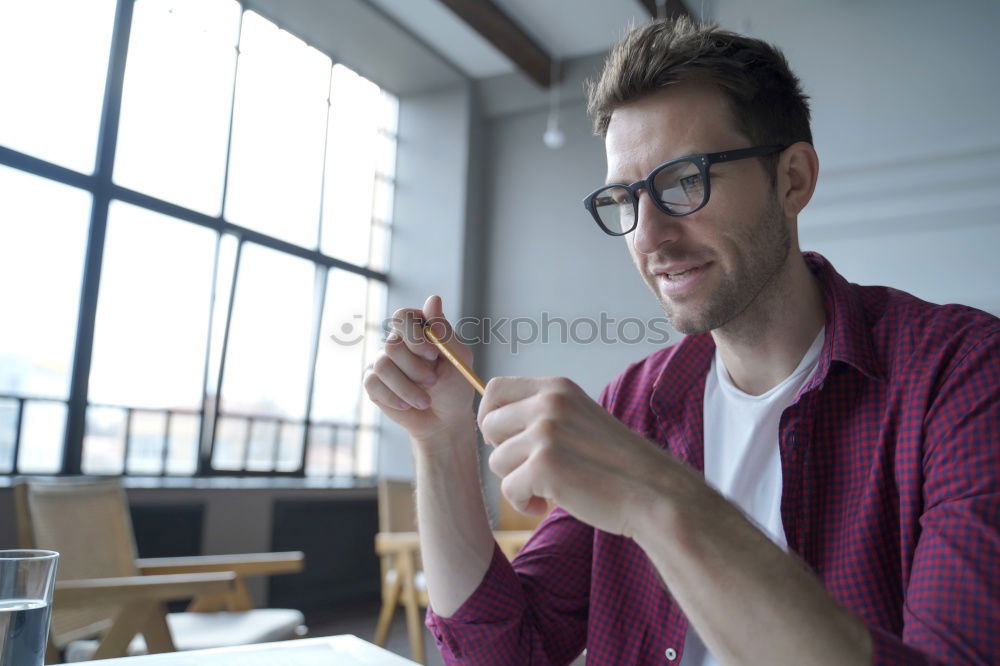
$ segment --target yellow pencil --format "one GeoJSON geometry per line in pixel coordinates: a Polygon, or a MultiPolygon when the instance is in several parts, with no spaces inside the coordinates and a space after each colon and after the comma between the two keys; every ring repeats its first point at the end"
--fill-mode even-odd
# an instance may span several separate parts
{"type": "Polygon", "coordinates": [[[423,330],[424,334],[444,356],[465,378],[477,391],[481,395],[485,395],[485,386],[482,380],[455,355],[433,331],[430,326],[426,326],[423,330]]]}

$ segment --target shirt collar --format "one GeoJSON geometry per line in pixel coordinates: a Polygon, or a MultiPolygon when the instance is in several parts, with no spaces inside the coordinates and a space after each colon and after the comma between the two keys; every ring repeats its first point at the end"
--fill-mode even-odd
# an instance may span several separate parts
{"type": "MultiPolygon", "coordinates": [[[[816,371],[807,385],[802,388],[801,393],[811,390],[825,381],[833,360],[845,363],[872,379],[882,380],[883,373],[875,353],[863,304],[858,293],[833,267],[821,254],[804,251],[803,256],[808,267],[820,282],[824,304],[826,323],[825,340],[816,371]]],[[[658,411],[693,391],[699,398],[703,395],[705,378],[710,366],[716,348],[711,334],[707,332],[686,337],[672,349],[654,383],[650,403],[658,411]]]]}
{"type": "Polygon", "coordinates": [[[871,379],[882,380],[884,375],[876,354],[864,305],[856,287],[845,280],[822,255],[814,252],[803,252],[807,265],[819,280],[822,291],[826,321],[826,339],[817,370],[810,385],[820,384],[825,378],[833,360],[846,363],[871,379]]]}

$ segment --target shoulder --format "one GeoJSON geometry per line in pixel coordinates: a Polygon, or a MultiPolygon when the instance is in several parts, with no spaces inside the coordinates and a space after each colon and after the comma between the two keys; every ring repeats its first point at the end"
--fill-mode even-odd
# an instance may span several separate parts
{"type": "Polygon", "coordinates": [[[883,367],[888,374],[912,375],[916,371],[929,378],[928,373],[937,375],[939,382],[951,370],[973,356],[982,354],[995,355],[1000,339],[1000,319],[986,312],[967,306],[955,304],[940,305],[927,302],[903,291],[887,287],[864,287],[852,285],[863,304],[873,341],[883,361],[883,367]]]}

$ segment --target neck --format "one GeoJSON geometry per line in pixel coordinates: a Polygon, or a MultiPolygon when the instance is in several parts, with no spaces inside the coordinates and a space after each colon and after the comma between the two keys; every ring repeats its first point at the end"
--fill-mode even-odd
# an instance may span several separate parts
{"type": "Polygon", "coordinates": [[[777,385],[793,372],[825,323],[825,315],[819,283],[808,268],[799,250],[793,247],[784,265],[746,310],[732,321],[711,332],[734,386],[749,394],[760,395],[777,385]]]}

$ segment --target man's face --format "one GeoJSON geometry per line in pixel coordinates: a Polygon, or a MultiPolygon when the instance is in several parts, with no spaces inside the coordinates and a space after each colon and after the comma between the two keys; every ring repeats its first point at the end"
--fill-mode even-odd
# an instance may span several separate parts
{"type": "MultiPolygon", "coordinates": [[[[782,214],[773,185],[760,160],[748,159],[711,165],[710,172],[710,200],[706,206],[687,217],[669,217],[654,206],[644,190],[639,196],[639,217],[636,229],[625,237],[631,255],[644,280],[658,298],[672,327],[685,334],[695,334],[723,327],[749,308],[784,266],[792,244],[789,229],[782,214]]],[[[750,147],[750,142],[734,128],[729,107],[721,90],[705,84],[683,83],[614,110],[607,133],[608,182],[631,183],[645,178],[656,166],[668,160],[698,153],[708,153],[750,147]]]]}

